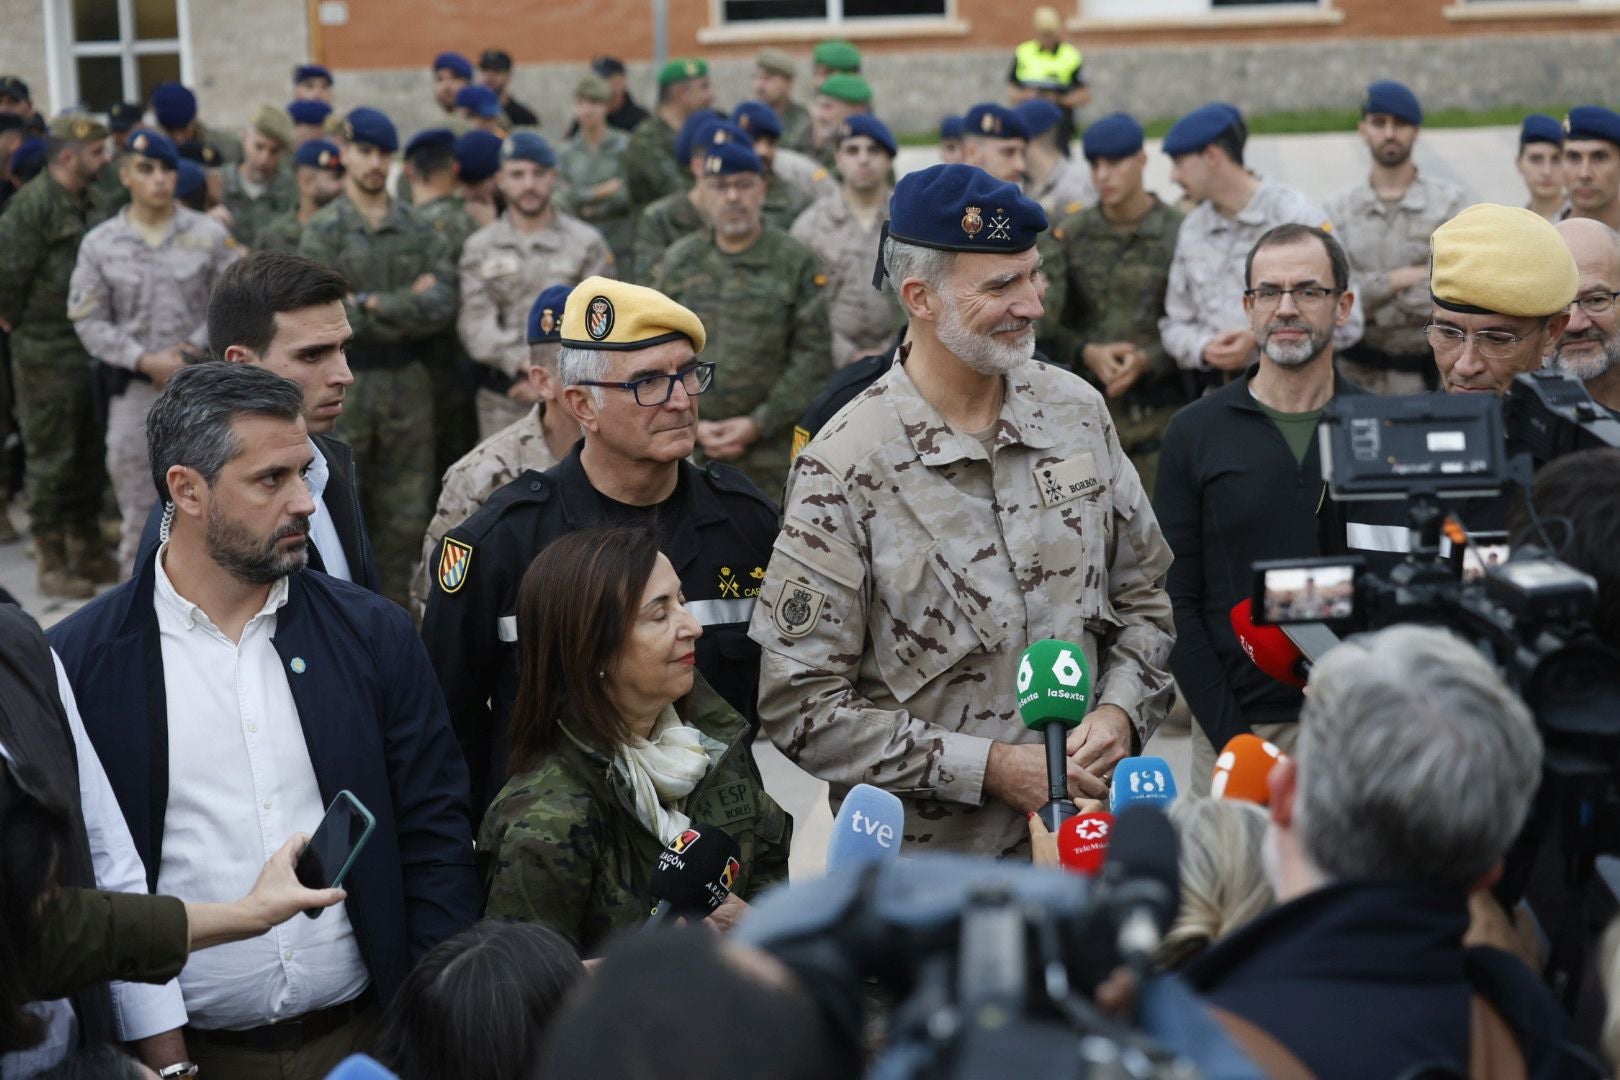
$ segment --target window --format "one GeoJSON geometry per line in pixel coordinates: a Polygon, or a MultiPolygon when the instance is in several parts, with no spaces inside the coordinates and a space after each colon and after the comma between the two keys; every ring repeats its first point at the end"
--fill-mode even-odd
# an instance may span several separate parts
{"type": "Polygon", "coordinates": [[[76,103],[90,111],[102,114],[119,101],[146,102],[155,86],[166,80],[184,80],[186,66],[184,52],[185,0],[44,0],[53,101],[76,103]]]}
{"type": "Polygon", "coordinates": [[[918,18],[941,19],[950,15],[948,0],[720,0],[721,22],[728,25],[745,25],[756,22],[807,21],[829,24],[857,23],[862,19],[918,18]]]}

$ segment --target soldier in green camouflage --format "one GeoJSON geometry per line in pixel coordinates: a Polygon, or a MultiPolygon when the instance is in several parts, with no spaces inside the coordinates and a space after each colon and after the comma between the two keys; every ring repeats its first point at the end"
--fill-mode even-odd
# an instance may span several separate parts
{"type": "Polygon", "coordinates": [[[659,99],[656,111],[639,123],[632,134],[624,157],[624,173],[632,210],[637,212],[663,196],[686,189],[691,182],[676,150],[676,141],[681,128],[692,114],[712,107],[713,95],[706,60],[689,58],[671,60],[663,66],[658,75],[659,99]]]}
{"type": "Polygon", "coordinates": [[[811,204],[812,198],[808,191],[786,180],[775,171],[775,159],[782,132],[782,125],[775,112],[762,101],[749,101],[739,105],[733,114],[732,122],[748,136],[755,152],[764,164],[767,183],[767,191],[763,209],[763,219],[768,226],[785,231],[790,230],[797,219],[811,204]]]}
{"type": "Polygon", "coordinates": [[[642,210],[637,217],[627,278],[640,284],[650,284],[656,267],[669,247],[681,238],[704,228],[707,224],[702,204],[702,191],[697,181],[701,176],[709,146],[716,142],[742,137],[741,130],[727,123],[717,114],[705,112],[691,118],[684,124],[677,141],[677,152],[686,163],[693,180],[690,187],[661,198],[642,210]]]}
{"type": "Polygon", "coordinates": [[[574,113],[578,129],[558,150],[557,174],[561,184],[559,196],[563,209],[596,228],[609,244],[619,265],[627,270],[631,265],[633,237],[636,222],[624,176],[624,160],[630,137],[605,123],[611,90],[606,80],[589,73],[576,85],[574,97],[574,113]]]}
{"type": "MultiPolygon", "coordinates": [[[[92,228],[116,214],[130,199],[129,191],[120,180],[118,168],[101,169],[87,190],[86,228],[92,228]]],[[[120,103],[112,106],[108,113],[109,147],[109,160],[114,161],[125,151],[124,142],[131,131],[141,123],[144,110],[140,105],[120,103]]]]}
{"type": "Polygon", "coordinates": [[[780,145],[805,154],[812,148],[812,123],[809,110],[792,99],[792,90],[798,67],[789,55],[775,48],[765,48],[756,55],[753,83],[754,96],[771,108],[779,119],[781,127],[780,145]]]}
{"type": "Polygon", "coordinates": [[[294,182],[296,186],[297,202],[292,209],[267,221],[254,238],[252,245],[255,249],[297,253],[304,228],[317,212],[343,193],[344,171],[340,150],[335,144],[322,139],[313,139],[302,144],[294,154],[294,182]]]}
{"type": "Polygon", "coordinates": [[[696,313],[710,335],[705,359],[717,363],[715,381],[702,406],[711,419],[698,422],[698,440],[705,456],[737,465],[767,494],[777,496],[786,484],[792,425],[832,371],[832,338],[824,287],[827,281],[812,251],[785,233],[763,225],[764,164],[751,149],[733,142],[712,146],[704,164],[703,199],[712,227],[679,240],[665,255],[654,274],[654,288],[696,313]]]}
{"type": "Polygon", "coordinates": [[[404,605],[423,530],[432,512],[434,489],[434,400],[430,365],[443,359],[428,343],[451,327],[458,303],[457,275],[447,239],[410,209],[389,198],[385,186],[390,160],[399,145],[393,123],[376,109],[355,109],[345,120],[345,194],[313,216],[304,230],[299,253],[344,274],[354,292],[344,306],[353,334],[348,356],[355,375],[336,434],[353,446],[359,475],[363,516],[371,531],[384,593],[404,605]]]}
{"type": "Polygon", "coordinates": [[[92,362],[66,313],[69,284],[86,226],[87,190],[107,163],[107,129],[86,115],[69,113],[53,119],[49,131],[49,157],[45,170],[12,198],[0,220],[0,324],[9,330],[18,423],[25,450],[27,497],[37,565],[39,591],[47,597],[84,598],[94,594],[93,579],[116,580],[116,570],[100,545],[98,518],[106,482],[103,435],[92,408],[92,362]]]}
{"type": "Polygon", "coordinates": [[[288,171],[283,168],[283,157],[293,147],[293,134],[290,119],[283,109],[265,103],[260,107],[244,133],[242,162],[222,169],[222,202],[209,214],[231,231],[232,236],[243,246],[251,245],[264,225],[271,219],[294,208],[298,202],[298,195],[288,171]]]}

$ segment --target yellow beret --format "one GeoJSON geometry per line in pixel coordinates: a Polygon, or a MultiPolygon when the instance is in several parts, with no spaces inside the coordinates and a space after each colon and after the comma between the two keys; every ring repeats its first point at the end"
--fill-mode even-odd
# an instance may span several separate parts
{"type": "Polygon", "coordinates": [[[292,147],[294,136],[290,119],[285,110],[269,104],[262,104],[252,118],[252,125],[259,133],[280,143],[285,147],[292,147]]]}
{"type": "Polygon", "coordinates": [[[593,275],[574,287],[565,305],[561,333],[561,344],[565,347],[594,350],[632,350],[648,348],[683,337],[689,339],[695,351],[701,352],[706,342],[706,332],[701,322],[693,312],[654,289],[593,275]]]}
{"type": "Polygon", "coordinates": [[[1492,204],[1478,204],[1464,210],[1434,231],[1431,237],[1431,293],[1440,307],[1467,313],[1490,313],[1519,317],[1544,317],[1559,313],[1572,303],[1579,288],[1579,274],[1573,257],[1556,228],[1529,209],[1492,204]]]}

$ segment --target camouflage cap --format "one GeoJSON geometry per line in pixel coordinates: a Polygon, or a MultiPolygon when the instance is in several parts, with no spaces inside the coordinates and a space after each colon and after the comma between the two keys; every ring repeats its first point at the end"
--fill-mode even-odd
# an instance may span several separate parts
{"type": "Polygon", "coordinates": [[[87,114],[70,112],[61,114],[51,120],[48,131],[52,138],[62,140],[86,142],[107,138],[109,131],[105,125],[87,114]]]}
{"type": "Polygon", "coordinates": [[[262,135],[278,142],[285,148],[293,145],[294,135],[290,119],[286,111],[268,103],[260,105],[254,114],[251,123],[252,128],[262,135]]]}
{"type": "Polygon", "coordinates": [[[588,73],[577,82],[574,89],[574,95],[576,99],[605,104],[611,100],[611,88],[604,78],[593,73],[588,73]]]}
{"type": "Polygon", "coordinates": [[[759,70],[791,79],[797,76],[797,65],[789,55],[780,49],[772,48],[764,48],[756,55],[755,62],[759,70]]]}
{"type": "Polygon", "coordinates": [[[626,351],[648,348],[684,337],[690,341],[695,351],[701,352],[706,342],[706,333],[701,322],[693,312],[654,289],[593,275],[575,286],[565,307],[560,341],[563,346],[577,349],[626,351]]]}

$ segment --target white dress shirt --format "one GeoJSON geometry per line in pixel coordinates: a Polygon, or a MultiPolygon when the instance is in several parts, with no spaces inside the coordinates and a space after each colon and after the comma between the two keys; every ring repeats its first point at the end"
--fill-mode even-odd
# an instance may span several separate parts
{"type": "MultiPolygon", "coordinates": [[[[165,571],[167,543],[157,552],[155,602],[168,704],[169,783],[158,891],[190,901],[233,901],[249,892],[265,862],[294,831],[313,832],[325,812],[285,667],[273,644],[277,615],[289,592],[285,577],[273,584],[264,607],[247,623],[237,644],[224,635],[200,608],[177,593],[165,571]]],[[[370,982],[347,913],[340,904],[312,920],[299,915],[262,936],[200,952],[191,958],[179,979],[192,1024],[205,1029],[247,1029],[292,1018],[355,998],[370,982]]]]}
{"type": "Polygon", "coordinates": [[[310,439],[309,444],[314,457],[305,477],[317,508],[310,518],[310,540],[319,555],[326,575],[353,582],[352,573],[339,537],[324,499],[324,493],[330,478],[329,463],[317,445],[310,439]]]}

